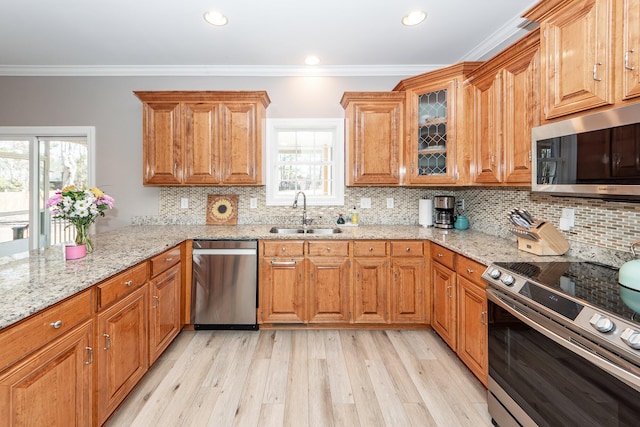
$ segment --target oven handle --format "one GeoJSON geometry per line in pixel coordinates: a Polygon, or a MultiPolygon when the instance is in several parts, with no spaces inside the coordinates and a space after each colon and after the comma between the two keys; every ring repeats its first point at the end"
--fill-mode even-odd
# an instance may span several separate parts
{"type": "Polygon", "coordinates": [[[521,310],[527,311],[528,307],[523,307],[516,301],[492,289],[487,288],[486,292],[488,299],[502,308],[530,327],[567,349],[577,354],[622,381],[636,390],[640,392],[640,377],[601,357],[590,350],[578,345],[571,341],[557,334],[551,330],[530,319],[524,314],[510,304],[517,304],[521,310]]]}

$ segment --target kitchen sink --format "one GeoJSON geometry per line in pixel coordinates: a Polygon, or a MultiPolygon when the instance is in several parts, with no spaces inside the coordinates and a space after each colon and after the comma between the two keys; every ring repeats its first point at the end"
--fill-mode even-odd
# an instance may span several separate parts
{"type": "Polygon", "coordinates": [[[270,229],[270,233],[281,234],[335,234],[343,232],[340,228],[328,227],[303,228],[299,227],[290,228],[286,227],[273,227],[270,229]]]}

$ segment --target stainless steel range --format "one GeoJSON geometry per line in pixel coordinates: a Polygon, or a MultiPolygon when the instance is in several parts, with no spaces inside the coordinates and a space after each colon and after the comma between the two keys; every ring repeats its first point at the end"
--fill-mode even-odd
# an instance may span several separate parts
{"type": "Polygon", "coordinates": [[[637,426],[640,412],[640,314],[636,314],[623,303],[618,292],[617,269],[587,262],[558,262],[518,263],[494,263],[485,270],[483,277],[488,283],[487,292],[489,303],[489,411],[495,425],[506,426],[528,425],[569,426],[637,426]]]}

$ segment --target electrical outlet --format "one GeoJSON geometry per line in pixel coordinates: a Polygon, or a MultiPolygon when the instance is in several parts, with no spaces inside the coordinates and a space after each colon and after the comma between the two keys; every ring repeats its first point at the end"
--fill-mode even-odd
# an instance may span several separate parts
{"type": "Polygon", "coordinates": [[[456,200],[456,206],[458,210],[463,211],[465,210],[465,200],[463,199],[460,199],[456,200]]]}
{"type": "Polygon", "coordinates": [[[393,209],[394,207],[394,199],[392,198],[387,198],[386,201],[388,210],[389,209],[393,209]]]}
{"type": "Polygon", "coordinates": [[[181,209],[188,209],[189,207],[189,200],[190,199],[182,197],[184,198],[181,198],[180,205],[181,209]]]}
{"type": "Polygon", "coordinates": [[[258,205],[258,203],[257,198],[250,198],[250,208],[253,209],[257,209],[258,205]]]}
{"type": "Polygon", "coordinates": [[[571,208],[562,208],[562,213],[561,218],[565,218],[566,219],[569,226],[570,227],[576,226],[575,225],[575,209],[571,208]]]}
{"type": "Polygon", "coordinates": [[[360,207],[363,209],[367,208],[368,209],[372,208],[371,207],[371,198],[367,198],[363,197],[360,201],[360,207]]]}

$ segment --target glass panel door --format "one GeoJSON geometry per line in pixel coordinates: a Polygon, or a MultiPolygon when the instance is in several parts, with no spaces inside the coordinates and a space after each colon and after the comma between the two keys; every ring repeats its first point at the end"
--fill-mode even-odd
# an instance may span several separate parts
{"type": "Polygon", "coordinates": [[[29,172],[30,168],[30,148],[31,142],[28,138],[21,140],[0,140],[0,257],[29,250],[29,220],[30,186],[29,172]]]}
{"type": "Polygon", "coordinates": [[[423,94],[418,97],[418,125],[419,129],[418,138],[418,176],[441,175],[447,175],[447,89],[440,90],[423,94]]]}

